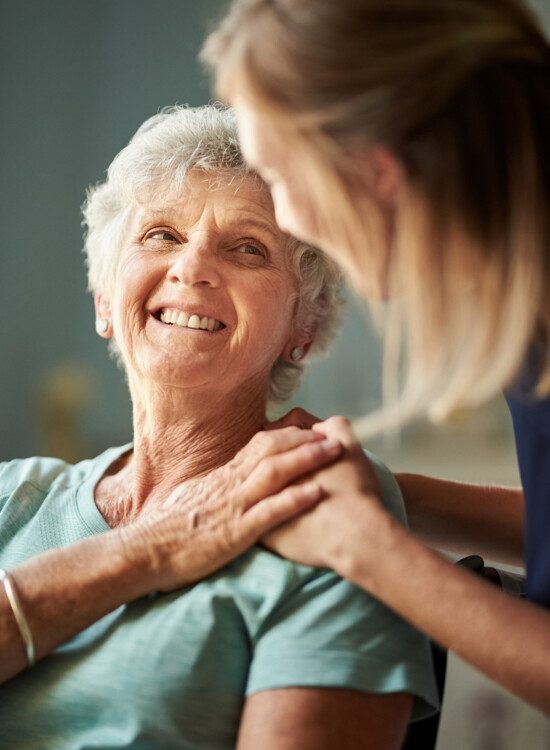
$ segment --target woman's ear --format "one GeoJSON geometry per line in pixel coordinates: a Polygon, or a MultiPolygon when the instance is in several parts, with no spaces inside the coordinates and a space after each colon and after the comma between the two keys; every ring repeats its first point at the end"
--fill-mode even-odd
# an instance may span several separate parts
{"type": "Polygon", "coordinates": [[[113,334],[111,314],[110,304],[108,300],[105,296],[98,292],[94,294],[94,302],[96,318],[96,331],[102,338],[110,339],[113,334]]]}
{"type": "Polygon", "coordinates": [[[318,323],[316,316],[309,316],[305,323],[300,326],[301,330],[291,337],[284,349],[283,356],[287,361],[294,362],[299,362],[305,358],[315,338],[318,323]]]}

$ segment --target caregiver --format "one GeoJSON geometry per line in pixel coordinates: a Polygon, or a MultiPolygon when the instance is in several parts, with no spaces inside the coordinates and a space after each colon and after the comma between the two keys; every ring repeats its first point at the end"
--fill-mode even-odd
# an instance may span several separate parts
{"type": "Polygon", "coordinates": [[[218,30],[210,36],[201,56],[214,70],[219,93],[235,107],[245,156],[271,186],[278,222],[285,230],[320,246],[340,262],[358,291],[368,299],[393,297],[386,329],[390,388],[403,358],[405,366],[401,395],[362,427],[393,426],[422,413],[438,421],[458,407],[480,404],[505,387],[514,422],[525,501],[525,528],[521,492],[461,488],[438,496],[437,480],[403,486],[427,506],[425,525],[448,527],[458,518],[457,534],[472,529],[499,549],[517,546],[524,532],[529,602],[513,599],[451,564],[390,518],[379,503],[361,448],[347,421],[336,417],[312,428],[342,441],[347,453],[337,464],[314,475],[330,498],[266,540],[278,551],[298,561],[327,566],[371,592],[426,633],[535,706],[550,714],[550,190],[550,49],[528,7],[517,0],[237,0],[218,30]]]}

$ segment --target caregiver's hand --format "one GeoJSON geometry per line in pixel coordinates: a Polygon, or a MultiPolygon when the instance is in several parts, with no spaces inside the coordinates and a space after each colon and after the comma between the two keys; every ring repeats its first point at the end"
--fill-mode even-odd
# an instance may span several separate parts
{"type": "Polygon", "coordinates": [[[266,532],[316,504],[324,496],[318,482],[310,480],[294,484],[296,480],[333,461],[343,452],[338,440],[321,432],[293,427],[286,428],[260,432],[227,464],[199,479],[182,484],[167,499],[162,508],[143,515],[140,520],[119,530],[128,554],[144,572],[143,582],[144,592],[153,589],[166,591],[192,583],[214,571],[236,557],[261,538],[266,532]]]}
{"type": "Polygon", "coordinates": [[[318,483],[327,498],[316,507],[272,531],[262,538],[262,544],[285,557],[304,564],[323,567],[340,567],[350,547],[361,548],[370,543],[365,533],[371,524],[374,529],[378,520],[390,518],[379,502],[376,476],[353,431],[348,420],[343,417],[332,417],[328,420],[312,425],[312,431],[334,439],[343,446],[343,452],[339,460],[316,471],[308,480],[318,483]]]}

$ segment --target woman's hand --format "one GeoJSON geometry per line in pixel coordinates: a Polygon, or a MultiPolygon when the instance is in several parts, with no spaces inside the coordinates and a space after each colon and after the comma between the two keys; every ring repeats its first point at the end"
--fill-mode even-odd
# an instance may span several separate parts
{"type": "Polygon", "coordinates": [[[349,421],[342,417],[333,417],[325,421],[313,424],[311,431],[337,440],[343,447],[343,452],[339,460],[316,471],[307,481],[313,481],[321,487],[326,499],[316,507],[272,531],[261,539],[265,546],[283,556],[303,564],[322,567],[341,567],[356,536],[358,548],[365,548],[369,543],[368,530],[371,520],[373,532],[378,519],[388,516],[378,500],[379,491],[374,471],[359,442],[352,431],[349,421]]]}
{"type": "Polygon", "coordinates": [[[167,591],[192,583],[226,564],[255,543],[270,530],[318,503],[324,494],[318,483],[310,480],[294,485],[296,480],[333,461],[341,455],[342,447],[338,440],[321,432],[293,427],[259,432],[230,462],[202,478],[183,484],[169,496],[161,509],[144,515],[134,523],[118,529],[129,555],[144,572],[144,593],[153,589],[167,591]]]}

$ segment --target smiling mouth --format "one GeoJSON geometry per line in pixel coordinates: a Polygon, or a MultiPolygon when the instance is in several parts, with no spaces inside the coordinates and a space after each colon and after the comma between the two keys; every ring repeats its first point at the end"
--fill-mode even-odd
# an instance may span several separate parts
{"type": "Polygon", "coordinates": [[[155,318],[164,324],[177,326],[179,327],[212,332],[220,330],[226,327],[222,322],[214,318],[198,314],[194,314],[190,315],[180,310],[169,308],[163,308],[153,315],[155,318]]]}

